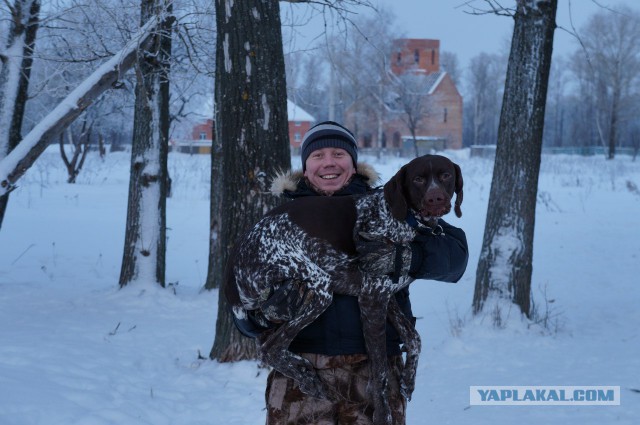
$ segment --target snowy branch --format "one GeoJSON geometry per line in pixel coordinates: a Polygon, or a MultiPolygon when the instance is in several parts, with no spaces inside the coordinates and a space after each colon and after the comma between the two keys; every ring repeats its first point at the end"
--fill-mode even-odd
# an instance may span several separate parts
{"type": "Polygon", "coordinates": [[[10,154],[0,162],[0,196],[15,189],[15,182],[26,172],[54,138],[58,135],[69,125],[103,93],[114,85],[135,64],[139,49],[145,49],[153,40],[156,30],[164,20],[173,18],[165,16],[161,16],[156,19],[148,21],[123,49],[102,65],[69,94],[63,101],[29,132],[10,154]]]}

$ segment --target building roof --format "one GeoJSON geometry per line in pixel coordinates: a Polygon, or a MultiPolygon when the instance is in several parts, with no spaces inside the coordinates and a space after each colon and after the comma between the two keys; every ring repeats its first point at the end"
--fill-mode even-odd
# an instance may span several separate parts
{"type": "Polygon", "coordinates": [[[289,100],[287,100],[287,104],[288,120],[291,121],[305,121],[314,122],[317,120],[313,116],[297,105],[289,100]]]}
{"type": "MultiPolygon", "coordinates": [[[[420,72],[422,70],[418,70],[414,75],[423,75],[425,79],[424,82],[424,87],[426,90],[426,94],[432,95],[438,87],[444,78],[447,73],[444,71],[440,71],[428,74],[420,72]]],[[[394,92],[389,92],[386,99],[384,103],[385,106],[388,111],[397,111],[398,109],[397,100],[398,94],[394,92]]]]}

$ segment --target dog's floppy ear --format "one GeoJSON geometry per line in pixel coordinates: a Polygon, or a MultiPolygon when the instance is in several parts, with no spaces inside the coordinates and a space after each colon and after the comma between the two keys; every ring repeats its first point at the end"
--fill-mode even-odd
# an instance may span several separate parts
{"type": "Polygon", "coordinates": [[[456,198],[454,210],[457,217],[461,217],[462,215],[461,209],[461,205],[463,201],[463,179],[461,169],[458,164],[453,163],[456,172],[456,176],[455,187],[456,198]]]}
{"type": "Polygon", "coordinates": [[[406,166],[403,166],[384,186],[384,197],[390,208],[393,217],[399,221],[403,221],[406,219],[408,211],[408,204],[403,191],[403,183],[405,178],[406,166]]]}

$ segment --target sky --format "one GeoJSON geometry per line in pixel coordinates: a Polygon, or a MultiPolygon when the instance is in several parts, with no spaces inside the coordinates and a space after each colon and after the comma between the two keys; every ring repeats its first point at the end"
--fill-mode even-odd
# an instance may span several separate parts
{"type": "MultiPolygon", "coordinates": [[[[471,58],[481,52],[494,53],[508,50],[512,29],[512,18],[504,16],[497,16],[492,14],[480,15],[469,14],[471,7],[486,8],[486,0],[372,0],[377,4],[395,13],[398,28],[409,38],[420,38],[439,39],[441,43],[441,50],[456,53],[461,65],[464,69],[471,58]]],[[[556,22],[561,27],[571,30],[572,24],[579,32],[593,14],[606,8],[613,8],[626,5],[640,13],[640,3],[636,0],[559,0],[556,22]]],[[[578,47],[575,37],[558,27],[554,37],[554,53],[564,56],[574,51],[578,47]]],[[[300,35],[312,41],[322,31],[323,23],[321,19],[312,20],[312,24],[299,27],[300,35]]],[[[298,12],[299,16],[306,16],[301,12],[305,6],[293,6],[298,12]]],[[[500,0],[503,5],[514,5],[514,0],[500,0]]],[[[282,4],[282,8],[292,7],[282,4]]],[[[307,22],[302,18],[300,24],[307,22]]]]}

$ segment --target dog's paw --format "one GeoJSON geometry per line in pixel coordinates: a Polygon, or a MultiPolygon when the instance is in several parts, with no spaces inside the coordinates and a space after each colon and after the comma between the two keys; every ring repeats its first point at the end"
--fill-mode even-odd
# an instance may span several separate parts
{"type": "Polygon", "coordinates": [[[408,401],[411,401],[413,390],[412,386],[405,384],[404,381],[400,383],[400,392],[403,397],[408,401]]]}
{"type": "Polygon", "coordinates": [[[415,388],[415,379],[416,377],[415,370],[410,370],[406,368],[405,369],[400,380],[400,391],[402,395],[407,401],[411,401],[412,394],[415,388]]]}

